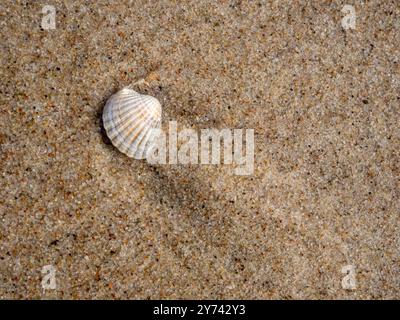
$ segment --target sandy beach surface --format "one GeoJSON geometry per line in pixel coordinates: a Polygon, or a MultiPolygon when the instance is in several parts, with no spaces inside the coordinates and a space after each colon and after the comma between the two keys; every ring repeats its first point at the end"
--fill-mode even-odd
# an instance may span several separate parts
{"type": "Polygon", "coordinates": [[[0,4],[0,78],[0,298],[25,299],[400,299],[400,192],[399,188],[400,158],[400,4],[398,0],[346,1],[67,1],[20,1],[2,0],[0,4]],[[120,89],[141,79],[148,79],[149,86],[138,85],[137,91],[155,96],[163,106],[163,128],[175,120],[179,129],[188,128],[198,131],[205,128],[254,129],[254,170],[251,175],[232,175],[233,165],[155,165],[126,157],[110,143],[102,126],[101,116],[106,100],[120,89]],[[355,6],[355,28],[344,28],[342,19],[349,13],[341,11],[346,4],[355,6]],[[41,11],[46,4],[55,8],[55,29],[48,29],[44,17],[51,13],[41,11]]]}

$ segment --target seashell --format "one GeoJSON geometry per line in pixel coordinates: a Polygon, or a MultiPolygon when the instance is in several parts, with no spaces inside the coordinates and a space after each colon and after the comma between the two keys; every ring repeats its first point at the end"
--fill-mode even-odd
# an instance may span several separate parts
{"type": "Polygon", "coordinates": [[[150,148],[156,138],[156,128],[160,128],[162,111],[160,102],[155,98],[151,96],[140,94],[133,90],[128,88],[123,88],[108,99],[103,111],[103,124],[107,134],[113,145],[120,151],[130,157],[137,159],[145,159],[150,148]]]}

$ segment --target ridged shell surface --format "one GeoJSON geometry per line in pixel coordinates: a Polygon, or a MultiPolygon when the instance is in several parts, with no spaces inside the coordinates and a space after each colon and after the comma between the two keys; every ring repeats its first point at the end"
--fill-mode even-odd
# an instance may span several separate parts
{"type": "Polygon", "coordinates": [[[160,127],[162,110],[159,101],[155,98],[151,96],[140,94],[133,90],[128,88],[124,88],[113,95],[108,100],[103,111],[103,124],[107,134],[113,145],[123,153],[130,157],[137,159],[145,159],[148,152],[156,137],[153,129],[160,127]]]}

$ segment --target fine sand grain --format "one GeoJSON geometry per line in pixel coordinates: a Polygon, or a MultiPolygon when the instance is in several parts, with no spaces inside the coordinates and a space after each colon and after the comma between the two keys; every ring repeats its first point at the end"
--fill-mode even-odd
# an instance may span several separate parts
{"type": "Polygon", "coordinates": [[[356,28],[347,30],[341,26],[343,1],[27,1],[1,0],[0,5],[1,85],[0,90],[0,298],[117,299],[209,298],[288,299],[308,298],[345,299],[400,298],[399,108],[400,104],[400,5],[398,0],[349,1],[356,9],[356,28]],[[102,128],[101,117],[103,107],[110,94],[140,79],[148,79],[150,86],[139,86],[138,90],[156,97],[163,104],[163,127],[171,120],[177,121],[179,128],[252,128],[255,134],[254,174],[247,176],[234,176],[229,165],[153,165],[126,157],[111,145],[102,128]],[[48,3],[56,7],[56,30],[42,30],[42,7],[48,3]],[[56,271],[56,290],[42,288],[42,267],[52,265],[56,271]],[[349,290],[342,286],[346,266],[355,267],[355,289],[349,290]]]}

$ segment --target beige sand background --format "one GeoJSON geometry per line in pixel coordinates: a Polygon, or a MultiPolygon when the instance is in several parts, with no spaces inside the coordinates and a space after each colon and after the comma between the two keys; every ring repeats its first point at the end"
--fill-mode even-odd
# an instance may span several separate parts
{"type": "Polygon", "coordinates": [[[400,298],[399,204],[400,4],[398,0],[352,1],[109,1],[4,1],[0,2],[1,91],[0,124],[0,298],[57,298],[61,299],[94,298],[200,298],[297,299],[400,298]],[[149,88],[138,88],[158,98],[163,103],[164,125],[170,120],[177,120],[181,128],[253,128],[255,132],[255,168],[253,176],[233,176],[229,166],[155,166],[128,158],[113,147],[104,134],[100,120],[104,104],[109,96],[124,86],[146,77],[153,79],[149,88]],[[41,30],[42,8],[46,3],[56,7],[56,30],[41,30]],[[355,30],[344,30],[341,25],[344,4],[355,5],[357,17],[355,30]],[[356,287],[353,291],[343,289],[341,268],[347,265],[356,266],[356,287]],[[56,270],[56,290],[43,290],[41,268],[52,264],[56,270]]]}

